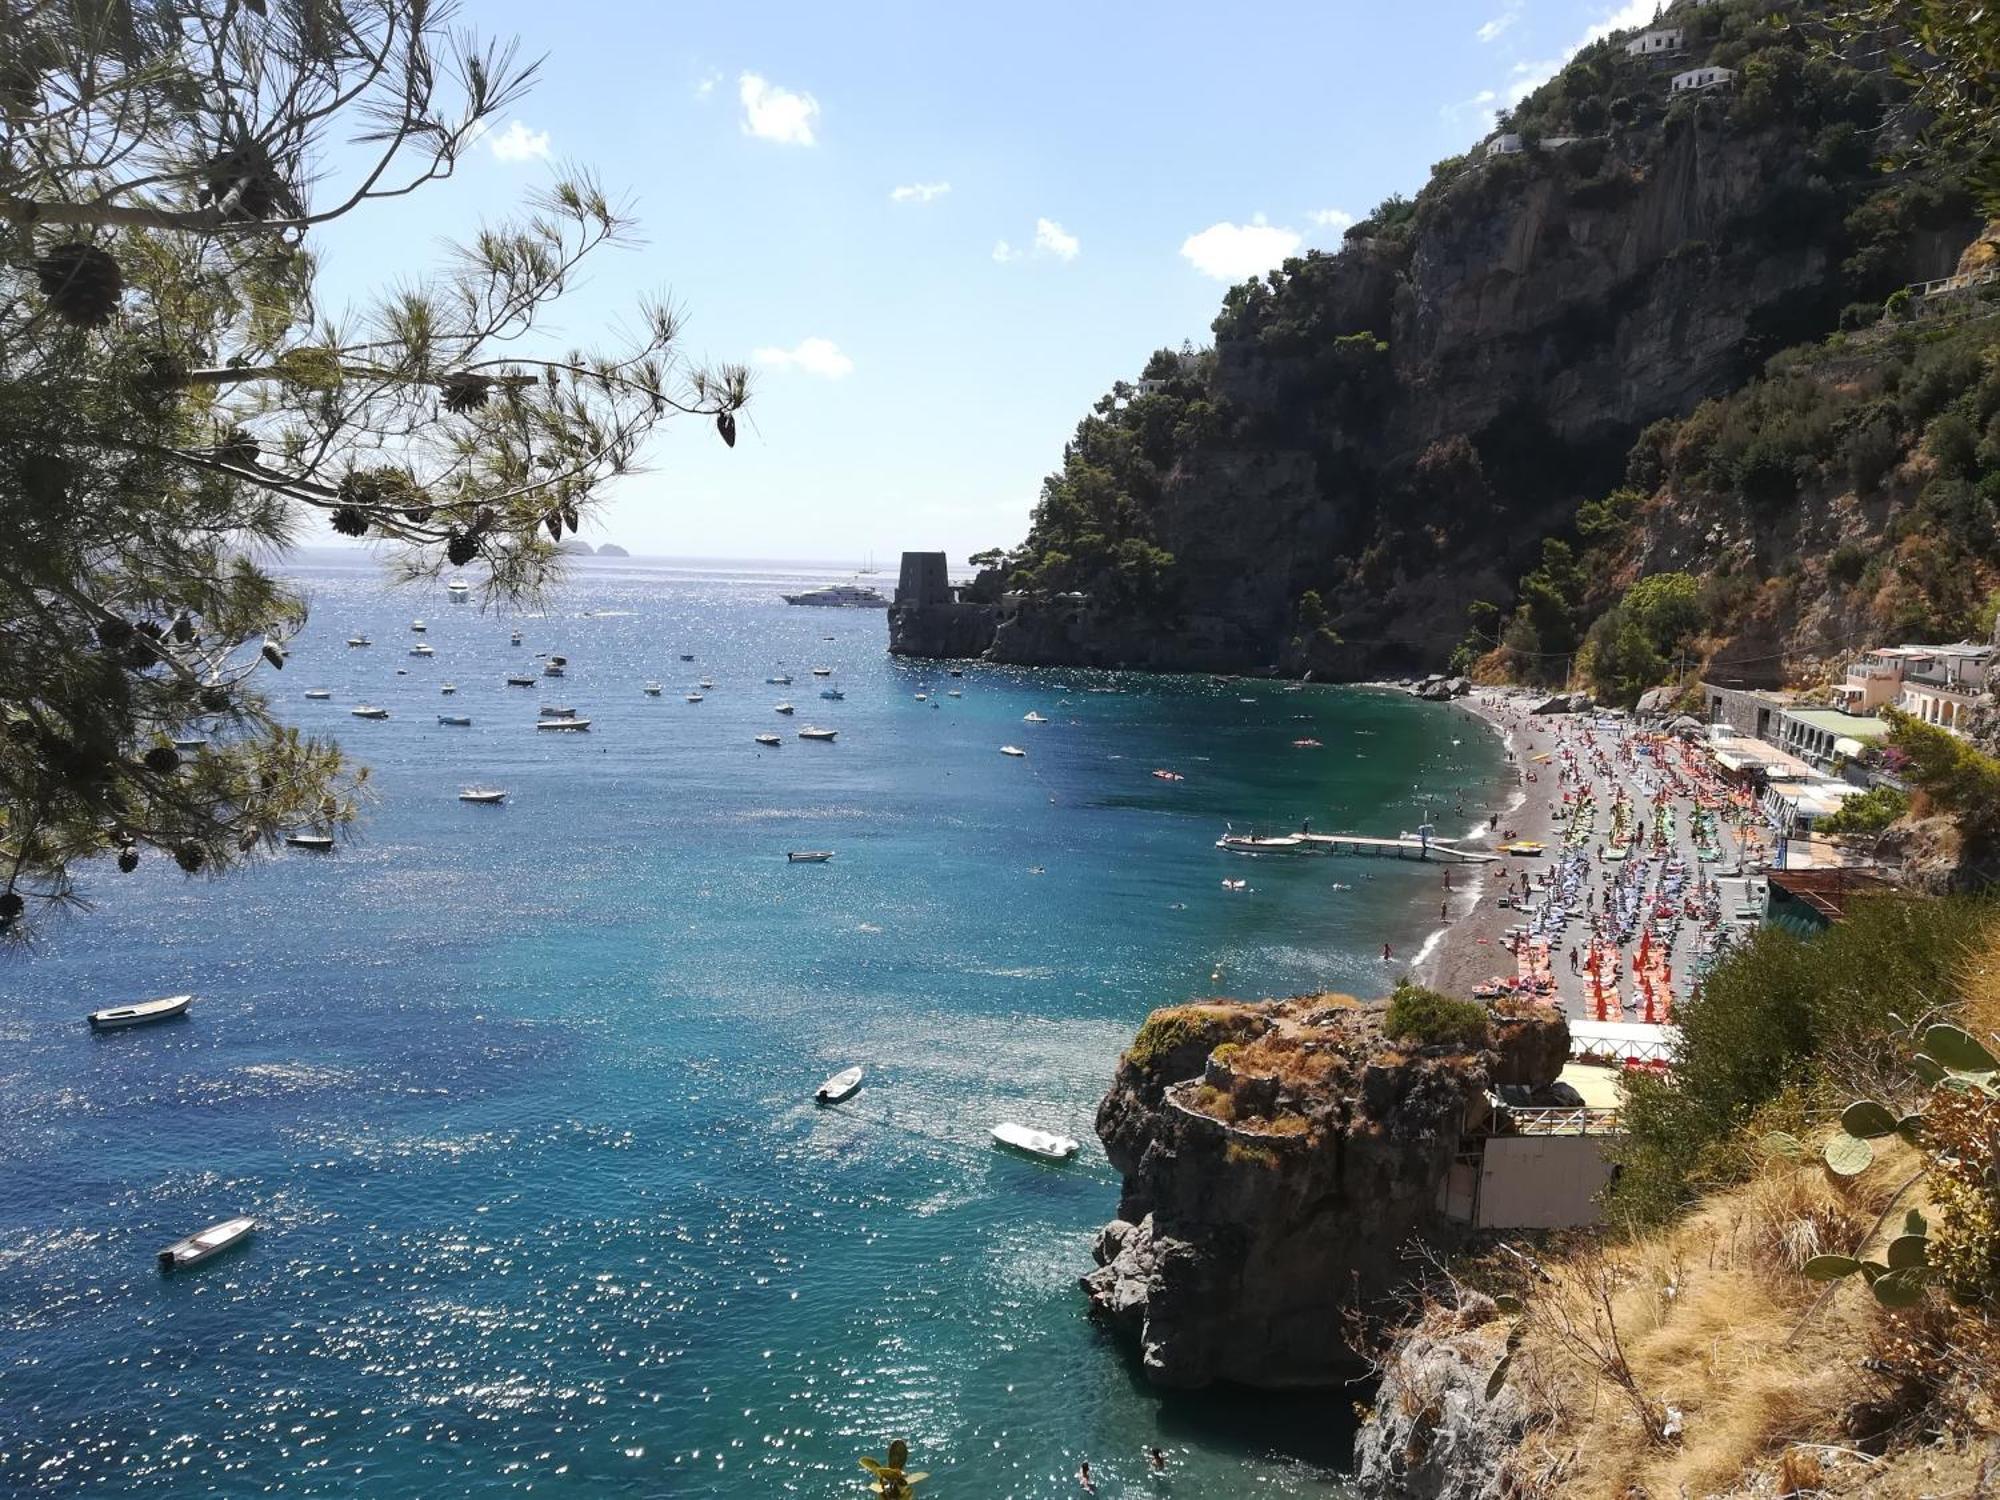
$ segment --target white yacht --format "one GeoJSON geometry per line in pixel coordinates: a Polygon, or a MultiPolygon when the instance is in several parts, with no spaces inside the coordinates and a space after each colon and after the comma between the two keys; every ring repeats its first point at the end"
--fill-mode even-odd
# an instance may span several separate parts
{"type": "Polygon", "coordinates": [[[1048,719],[1037,711],[1031,711],[1024,716],[1023,722],[1040,724],[1049,722],[1048,719]]]}
{"type": "Polygon", "coordinates": [[[427,630],[427,624],[422,618],[412,620],[409,628],[412,633],[425,633],[427,630]]]}
{"type": "Polygon", "coordinates": [[[415,657],[430,657],[435,655],[435,649],[426,643],[419,643],[409,649],[408,655],[415,657]]]}
{"type": "Polygon", "coordinates": [[[874,588],[856,584],[842,584],[822,587],[795,594],[783,595],[785,602],[791,605],[852,608],[887,608],[891,601],[874,588]]]}
{"type": "Polygon", "coordinates": [[[571,716],[537,720],[536,729],[542,731],[582,732],[589,730],[590,719],[571,716]]]}
{"type": "Polygon", "coordinates": [[[1016,758],[1025,757],[1026,751],[1020,747],[1012,745],[1003,745],[1000,749],[1000,753],[1007,756],[1016,758]]]}

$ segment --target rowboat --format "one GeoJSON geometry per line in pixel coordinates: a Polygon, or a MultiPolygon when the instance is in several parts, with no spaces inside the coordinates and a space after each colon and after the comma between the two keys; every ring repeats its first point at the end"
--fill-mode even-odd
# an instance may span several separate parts
{"type": "Polygon", "coordinates": [[[469,727],[473,722],[470,716],[458,714],[439,714],[436,721],[441,725],[460,727],[469,727]]]}
{"type": "Polygon", "coordinates": [[[821,1104],[838,1103],[850,1097],[860,1086],[864,1071],[861,1066],[855,1064],[827,1078],[815,1093],[815,1101],[821,1104]]]}
{"type": "Polygon", "coordinates": [[[102,1009],[88,1014],[88,1023],[93,1029],[104,1030],[125,1028],[169,1019],[184,1015],[194,998],[190,993],[102,1009]]]}
{"type": "Polygon", "coordinates": [[[833,729],[828,729],[809,725],[798,732],[798,738],[830,742],[834,740],[838,731],[833,729]]]}
{"type": "Polygon", "coordinates": [[[309,700],[321,701],[330,699],[332,695],[330,690],[322,689],[314,689],[305,691],[304,697],[309,700]]]}
{"type": "Polygon", "coordinates": [[[1011,1122],[1003,1122],[992,1127],[990,1133],[993,1139],[1002,1146],[1044,1159],[1065,1160],[1076,1154],[1080,1144],[1072,1138],[1011,1122]]]}
{"type": "Polygon", "coordinates": [[[831,675],[833,669],[829,667],[815,667],[811,669],[812,675],[819,677],[823,677],[831,675]]]}
{"type": "Polygon", "coordinates": [[[463,802],[485,805],[497,805],[504,802],[508,794],[504,789],[477,786],[462,788],[457,798],[463,802]]]}
{"type": "Polygon", "coordinates": [[[162,1272],[190,1267],[212,1258],[248,1238],[255,1228],[254,1219],[245,1216],[224,1221],[179,1241],[158,1252],[158,1262],[162,1272]]]}
{"type": "Polygon", "coordinates": [[[830,861],[833,857],[833,851],[788,851],[787,856],[788,862],[799,863],[824,863],[830,861]]]}
{"type": "Polygon", "coordinates": [[[572,716],[537,720],[535,728],[542,731],[566,731],[575,732],[588,731],[591,720],[572,716]]]}
{"type": "Polygon", "coordinates": [[[1012,745],[1003,745],[1000,749],[1001,754],[1012,757],[1025,757],[1027,752],[1020,747],[1012,745]]]}
{"type": "Polygon", "coordinates": [[[755,742],[761,745],[775,747],[782,744],[781,737],[775,734],[767,733],[761,733],[754,736],[755,742]]]}
{"type": "Polygon", "coordinates": [[[353,716],[364,719],[379,720],[387,719],[390,715],[389,710],[376,706],[363,704],[356,707],[350,711],[353,716]]]}
{"type": "Polygon", "coordinates": [[[305,851],[319,853],[331,852],[334,846],[334,839],[329,835],[305,833],[297,833],[286,836],[285,842],[288,846],[305,851]]]}
{"type": "Polygon", "coordinates": [[[522,674],[509,674],[506,679],[507,685],[518,687],[533,687],[537,680],[534,676],[522,674]]]}

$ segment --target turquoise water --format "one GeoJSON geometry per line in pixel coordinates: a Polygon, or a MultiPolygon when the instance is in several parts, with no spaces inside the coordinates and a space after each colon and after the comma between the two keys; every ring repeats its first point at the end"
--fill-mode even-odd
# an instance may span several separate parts
{"type": "Polygon", "coordinates": [[[964,677],[886,657],[881,613],[787,609],[771,575],[638,564],[585,563],[545,617],[512,621],[381,585],[364,560],[302,565],[315,616],[278,685],[297,723],[335,733],[374,769],[375,800],[356,840],[331,857],[291,855],[227,883],[189,882],[153,858],[131,877],[92,871],[96,912],[56,923],[32,955],[0,965],[0,1490],[35,1495],[860,1494],[856,1456],[906,1436],[938,1497],[1067,1495],[1086,1456],[1108,1494],[1337,1494],[1351,1424],[1345,1395],[1157,1398],[1085,1316],[1075,1280],[1118,1189],[1089,1126],[1117,1055],[1149,1007],[1202,994],[1382,987],[1381,942],[1411,954],[1431,925],[1434,871],[1379,862],[1234,862],[1211,846],[1226,819],[1396,833],[1436,794],[1491,781],[1498,745],[1463,716],[1390,694],[968,667],[964,677]],[[204,1268],[163,1280],[151,1254],[184,1232],[242,1211],[259,1217],[254,1243],[204,1268]],[[81,1025],[88,1008],[186,989],[201,996],[187,1021],[98,1037],[81,1025]],[[1082,1139],[1080,1159],[1054,1168],[996,1152],[986,1127],[1012,1117],[1082,1139]],[[815,1109],[811,1089],[851,1060],[870,1069],[851,1105],[815,1109]],[[567,680],[522,690],[502,682],[542,650],[570,656],[567,680]],[[534,733],[536,704],[560,700],[593,719],[588,735],[534,733]],[[467,781],[509,787],[506,807],[460,805],[467,781]],[[822,703],[811,665],[832,665],[847,700],[822,703]],[[1144,1444],[1174,1456],[1170,1477],[1144,1476],[1144,1444]],[[829,865],[788,865],[785,849],[833,848],[829,865]],[[833,746],[794,738],[813,719],[841,730],[833,746]],[[418,613],[437,656],[407,657],[418,613]],[[393,710],[383,723],[347,715],[363,699],[393,710]],[[704,674],[718,685],[694,706],[681,697],[704,674]]]}

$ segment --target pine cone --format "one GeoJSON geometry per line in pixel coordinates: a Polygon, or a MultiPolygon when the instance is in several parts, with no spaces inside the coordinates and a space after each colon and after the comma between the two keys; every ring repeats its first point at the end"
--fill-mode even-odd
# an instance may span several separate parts
{"type": "Polygon", "coordinates": [[[100,645],[109,651],[122,652],[134,637],[134,629],[128,621],[115,617],[100,621],[95,632],[100,645]]]}
{"type": "Polygon", "coordinates": [[[562,536],[563,518],[559,509],[550,511],[544,518],[544,524],[553,541],[560,541],[562,536]]]}
{"type": "Polygon", "coordinates": [[[565,502],[560,508],[562,520],[572,534],[579,529],[579,514],[578,509],[574,503],[565,502]]]}
{"type": "Polygon", "coordinates": [[[216,686],[202,688],[198,699],[203,710],[210,713],[221,713],[227,711],[230,705],[230,697],[227,691],[216,686]]]}
{"type": "Polygon", "coordinates": [[[261,648],[261,654],[264,660],[276,670],[282,670],[285,663],[285,656],[283,650],[275,642],[265,641],[261,648]]]}
{"type": "Polygon", "coordinates": [[[446,557],[453,566],[466,566],[479,554],[479,545],[476,537],[464,532],[455,532],[448,540],[446,546],[446,557]]]}
{"type": "Polygon", "coordinates": [[[217,206],[225,219],[240,222],[258,222],[270,217],[274,208],[291,200],[290,189],[262,144],[253,141],[219,153],[210,161],[204,200],[217,206]]]}
{"type": "Polygon", "coordinates": [[[367,533],[369,522],[367,514],[358,506],[345,504],[334,508],[330,518],[332,528],[338,533],[352,537],[362,537],[367,533]]]}
{"type": "Polygon", "coordinates": [[[21,915],[25,906],[24,900],[17,892],[9,890],[0,894],[0,928],[8,925],[21,915]]]}
{"type": "Polygon", "coordinates": [[[171,627],[173,638],[181,644],[189,644],[195,637],[195,629],[191,616],[184,612],[176,617],[171,627]]]}
{"type": "Polygon", "coordinates": [[[124,873],[131,873],[136,869],[139,863],[139,855],[137,849],[130,846],[121,849],[117,857],[117,868],[124,873]]]}
{"type": "Polygon", "coordinates": [[[190,842],[176,846],[174,850],[174,858],[178,866],[188,874],[199,873],[206,861],[206,853],[200,845],[190,842]]]}
{"type": "Polygon", "coordinates": [[[85,240],[59,244],[38,259],[37,270],[41,290],[61,317],[75,326],[87,328],[103,325],[116,309],[123,286],[122,271],[110,253],[85,240]]]}
{"type": "Polygon", "coordinates": [[[404,519],[415,525],[421,526],[426,525],[433,519],[433,508],[429,506],[422,506],[403,510],[404,519]]]}
{"type": "Polygon", "coordinates": [[[230,429],[214,450],[215,457],[225,463],[237,466],[246,466],[256,463],[261,454],[261,447],[256,438],[242,427],[238,426],[230,429]]]}
{"type": "Polygon", "coordinates": [[[444,377],[440,384],[443,405],[448,412],[461,413],[484,407],[488,401],[492,382],[491,378],[475,372],[459,372],[444,377]]]}
{"type": "Polygon", "coordinates": [[[148,750],[143,757],[143,763],[148,770],[161,775],[170,774],[179,768],[181,762],[179,752],[171,746],[157,746],[148,750]]]}
{"type": "Polygon", "coordinates": [[[716,423],[717,429],[727,446],[733,449],[736,441],[736,423],[733,413],[724,411],[717,414],[716,423]]]}

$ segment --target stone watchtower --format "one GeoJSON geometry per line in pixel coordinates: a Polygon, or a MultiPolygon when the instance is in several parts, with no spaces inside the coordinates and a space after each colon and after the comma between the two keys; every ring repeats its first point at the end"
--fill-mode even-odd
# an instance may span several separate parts
{"type": "Polygon", "coordinates": [[[905,551],[902,555],[899,581],[894,601],[897,606],[928,606],[952,603],[953,597],[948,576],[946,553],[940,552],[923,552],[905,551]]]}

